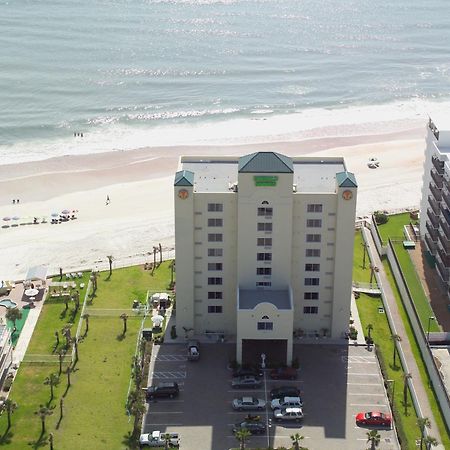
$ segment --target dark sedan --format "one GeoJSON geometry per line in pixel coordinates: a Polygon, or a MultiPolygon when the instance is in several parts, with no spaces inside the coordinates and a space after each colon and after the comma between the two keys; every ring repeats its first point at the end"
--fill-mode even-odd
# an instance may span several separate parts
{"type": "Polygon", "coordinates": [[[276,380],[280,379],[289,380],[295,380],[297,377],[297,370],[293,368],[287,367],[282,367],[275,369],[271,370],[270,374],[270,378],[276,380]]]}
{"type": "Polygon", "coordinates": [[[252,434],[264,434],[266,431],[266,427],[264,423],[260,421],[253,421],[251,422],[247,421],[243,421],[245,422],[241,422],[234,425],[233,430],[234,433],[241,430],[246,429],[252,434]]]}
{"type": "Polygon", "coordinates": [[[270,391],[270,395],[271,399],[281,398],[288,397],[300,397],[300,391],[296,388],[292,386],[280,386],[282,387],[275,388],[270,391]]]}

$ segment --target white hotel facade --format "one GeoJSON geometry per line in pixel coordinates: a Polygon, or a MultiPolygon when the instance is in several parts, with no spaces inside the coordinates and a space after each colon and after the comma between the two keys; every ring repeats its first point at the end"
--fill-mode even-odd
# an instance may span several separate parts
{"type": "Polygon", "coordinates": [[[354,175],[347,171],[343,158],[288,157],[274,152],[259,152],[241,157],[182,157],[175,178],[176,289],[177,295],[176,321],[178,334],[191,329],[196,336],[212,332],[236,338],[236,358],[238,362],[260,362],[260,354],[265,353],[271,362],[292,364],[293,331],[312,335],[342,338],[349,325],[357,184],[354,175]]]}
{"type": "Polygon", "coordinates": [[[420,233],[427,249],[435,258],[437,272],[449,296],[450,280],[450,124],[446,118],[433,117],[429,119],[427,126],[426,146],[420,215],[420,233]]]}

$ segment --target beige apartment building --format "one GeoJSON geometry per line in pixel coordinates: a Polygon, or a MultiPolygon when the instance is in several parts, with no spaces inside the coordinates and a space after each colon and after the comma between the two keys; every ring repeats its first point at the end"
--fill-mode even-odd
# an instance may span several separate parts
{"type": "Polygon", "coordinates": [[[293,334],[337,338],[342,338],[349,324],[357,183],[353,174],[347,171],[343,158],[288,157],[274,152],[259,152],[240,157],[181,157],[174,183],[177,287],[176,321],[178,333],[190,332],[195,335],[226,336],[236,340],[236,358],[238,362],[257,362],[263,352],[270,362],[292,364],[293,334]]]}

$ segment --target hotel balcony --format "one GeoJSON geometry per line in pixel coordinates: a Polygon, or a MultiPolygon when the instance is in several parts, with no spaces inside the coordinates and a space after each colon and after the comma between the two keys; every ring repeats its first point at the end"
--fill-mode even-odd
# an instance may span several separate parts
{"type": "MultiPolygon", "coordinates": [[[[448,208],[450,209],[450,195],[446,189],[442,191],[442,195],[443,199],[444,200],[447,207],[448,208]]],[[[429,196],[429,198],[434,198],[431,196],[429,196]]],[[[431,205],[431,201],[429,200],[430,205],[431,205]]],[[[434,207],[433,210],[434,212],[434,207]]]]}
{"type": "Polygon", "coordinates": [[[438,237],[438,233],[437,230],[432,227],[429,223],[430,222],[426,222],[426,227],[431,239],[435,242],[437,242],[438,237]]]}
{"type": "MultiPolygon", "coordinates": [[[[430,204],[431,208],[435,215],[439,216],[440,214],[440,208],[439,204],[432,195],[429,195],[428,198],[429,206],[430,204]]],[[[448,201],[450,202],[450,195],[448,201]]],[[[443,192],[443,196],[444,198],[444,194],[443,192]]],[[[449,207],[450,209],[450,204],[449,207]]]]}
{"type": "Polygon", "coordinates": [[[450,254],[450,240],[441,230],[438,234],[439,240],[446,254],[450,254]]]}
{"type": "Polygon", "coordinates": [[[437,246],[435,242],[434,243],[427,233],[426,235],[425,233],[425,241],[429,251],[431,254],[435,255],[437,246]]]}
{"type": "Polygon", "coordinates": [[[445,221],[442,222],[449,224],[447,225],[450,225],[450,213],[449,209],[446,208],[441,205],[442,216],[444,217],[445,221]]]}
{"type": "Polygon", "coordinates": [[[432,163],[436,170],[439,175],[443,175],[444,173],[444,162],[439,160],[437,157],[433,156],[432,159],[432,163]]]}
{"type": "Polygon", "coordinates": [[[449,277],[449,273],[448,269],[445,268],[439,259],[440,258],[436,258],[436,265],[437,271],[440,277],[444,282],[444,283],[448,283],[449,277]]]}
{"type": "Polygon", "coordinates": [[[431,119],[429,119],[428,125],[431,131],[434,135],[437,140],[439,140],[439,131],[431,119]]]}
{"type": "Polygon", "coordinates": [[[443,176],[438,174],[436,170],[435,169],[431,169],[430,173],[432,178],[436,185],[439,189],[442,189],[443,185],[443,176]]]}
{"type": "MultiPolygon", "coordinates": [[[[433,212],[431,208],[428,208],[427,211],[428,218],[429,218],[434,228],[439,228],[439,216],[438,216],[433,212]]],[[[450,218],[449,219],[450,221],[450,218]]],[[[449,223],[450,225],[450,222],[449,223]]]]}
{"type": "Polygon", "coordinates": [[[438,244],[437,249],[437,251],[444,267],[447,269],[450,267],[450,255],[448,255],[438,244]]]}
{"type": "Polygon", "coordinates": [[[437,201],[441,201],[442,197],[442,194],[440,190],[431,182],[430,182],[429,186],[430,190],[432,193],[434,197],[437,201]]]}

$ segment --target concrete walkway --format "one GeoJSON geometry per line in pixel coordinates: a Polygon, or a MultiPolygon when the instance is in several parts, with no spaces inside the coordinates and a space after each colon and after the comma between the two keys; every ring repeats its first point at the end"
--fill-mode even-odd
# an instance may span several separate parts
{"type": "Polygon", "coordinates": [[[417,415],[429,418],[431,424],[431,428],[429,434],[437,439],[440,445],[434,448],[444,450],[438,427],[431,409],[427,394],[423,385],[418,367],[401,317],[397,305],[395,297],[388,279],[371,234],[367,228],[363,228],[362,231],[369,246],[368,250],[372,264],[379,268],[378,274],[380,283],[380,287],[384,292],[387,303],[386,307],[389,309],[395,328],[391,333],[397,334],[403,339],[399,343],[405,357],[407,367],[404,367],[405,372],[412,374],[411,384],[411,388],[415,393],[418,400],[420,410],[417,415]]]}

